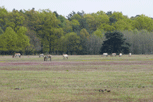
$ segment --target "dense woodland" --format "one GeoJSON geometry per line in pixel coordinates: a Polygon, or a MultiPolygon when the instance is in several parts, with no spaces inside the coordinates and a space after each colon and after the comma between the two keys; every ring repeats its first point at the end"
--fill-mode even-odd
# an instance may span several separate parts
{"type": "Polygon", "coordinates": [[[121,32],[126,40],[126,42],[130,43],[130,52],[134,54],[153,54],[153,19],[144,15],[138,15],[130,18],[120,12],[113,12],[109,11],[107,12],[99,11],[95,13],[88,14],[83,11],[77,12],[72,11],[67,17],[60,15],[56,11],[52,11],[48,9],[36,11],[34,8],[29,10],[18,10],[13,9],[10,13],[5,7],[0,7],[0,54],[12,54],[16,52],[19,52],[23,54],[37,54],[41,53],[48,54],[61,54],[65,53],[70,54],[100,54],[100,50],[102,46],[104,41],[106,40],[105,33],[110,32],[117,31],[121,32]]]}

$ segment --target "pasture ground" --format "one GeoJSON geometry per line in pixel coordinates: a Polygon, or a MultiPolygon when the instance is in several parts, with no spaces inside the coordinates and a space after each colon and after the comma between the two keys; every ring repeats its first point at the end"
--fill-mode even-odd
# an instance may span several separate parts
{"type": "Polygon", "coordinates": [[[43,58],[39,58],[39,56],[23,56],[20,58],[12,58],[12,56],[0,56],[0,102],[60,102],[117,102],[149,102],[153,101],[153,55],[133,55],[129,58],[126,54],[121,57],[102,57],[99,55],[82,55],[84,56],[75,55],[69,56],[68,61],[67,59],[63,60],[62,55],[60,56],[53,55],[52,61],[43,61],[43,58]],[[110,90],[110,93],[104,90],[110,90]],[[103,90],[104,92],[100,91],[103,90]]]}

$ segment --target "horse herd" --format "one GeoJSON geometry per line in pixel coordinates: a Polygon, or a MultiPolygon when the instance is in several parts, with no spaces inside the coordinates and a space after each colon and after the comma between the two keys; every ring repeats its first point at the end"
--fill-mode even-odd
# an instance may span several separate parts
{"type": "MultiPolygon", "coordinates": [[[[39,58],[42,57],[44,57],[44,61],[47,61],[49,58],[51,62],[52,55],[49,55],[39,54],[39,58]]],[[[19,56],[17,57],[21,57],[21,54],[20,53],[16,53],[12,56],[13,58],[19,56]]],[[[63,54],[63,59],[67,59],[66,58],[68,59],[68,55],[67,54],[63,54]]],[[[108,57],[108,53],[103,53],[102,57],[103,56],[104,56],[108,57]]],[[[112,56],[116,56],[118,55],[115,53],[113,53],[109,56],[114,57],[112,56]]],[[[122,52],[121,54],[120,52],[118,56],[121,57],[122,56],[122,52]]],[[[131,53],[129,53],[129,57],[131,57],[131,53]]]]}
{"type": "MultiPolygon", "coordinates": [[[[44,57],[44,61],[47,61],[49,58],[51,62],[52,55],[49,55],[39,54],[39,58],[42,57],[44,57]]],[[[13,58],[18,56],[20,59],[21,55],[20,53],[16,53],[11,57],[13,58]]],[[[66,58],[68,59],[68,55],[67,54],[63,54],[63,59],[67,59],[66,58]]]]}
{"type": "MultiPolygon", "coordinates": [[[[109,56],[114,57],[112,56],[117,56],[117,54],[115,53],[113,53],[109,56]]],[[[108,57],[108,53],[103,53],[103,57],[104,56],[108,57]]],[[[121,54],[120,52],[118,56],[121,57],[122,56],[122,52],[121,54]]],[[[128,56],[131,57],[132,54],[130,52],[128,56]]]]}

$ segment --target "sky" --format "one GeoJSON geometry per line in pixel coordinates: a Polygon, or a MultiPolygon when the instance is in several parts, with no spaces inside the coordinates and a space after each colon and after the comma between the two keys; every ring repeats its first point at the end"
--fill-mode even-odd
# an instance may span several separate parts
{"type": "Polygon", "coordinates": [[[86,14],[91,13],[95,13],[99,11],[103,11],[106,13],[109,11],[115,12],[114,11],[123,13],[123,15],[128,15],[126,16],[130,17],[143,14],[149,17],[152,17],[153,19],[153,0],[0,0],[0,7],[5,7],[8,11],[12,11],[13,9],[20,10],[29,10],[33,8],[38,11],[38,10],[47,9],[51,10],[52,12],[55,11],[59,14],[65,16],[65,17],[73,11],[78,12],[84,11],[86,14]]]}

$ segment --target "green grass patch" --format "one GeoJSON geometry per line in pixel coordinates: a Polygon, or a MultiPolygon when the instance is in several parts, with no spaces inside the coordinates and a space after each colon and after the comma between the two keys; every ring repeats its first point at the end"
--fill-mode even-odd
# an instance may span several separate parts
{"type": "MultiPolygon", "coordinates": [[[[132,102],[145,101],[149,101],[153,100],[153,64],[150,60],[152,56],[135,55],[131,57],[127,57],[126,55],[122,57],[102,57],[98,55],[94,56],[88,55],[90,56],[69,56],[68,61],[67,59],[63,60],[61,56],[54,56],[53,61],[57,63],[60,62],[77,62],[78,64],[71,65],[72,64],[62,65],[46,65],[42,64],[34,65],[4,66],[0,66],[0,101],[17,102],[38,102],[36,101],[45,102],[77,102],[75,101],[82,102],[112,102],[116,101],[121,102],[132,102]],[[87,65],[89,64],[79,64],[81,62],[88,63],[93,62],[106,62],[109,64],[93,64],[87,65]],[[134,65],[129,63],[136,62],[134,65]],[[144,60],[146,63],[141,64],[144,60]],[[125,63],[121,65],[117,63],[125,63]],[[103,90],[103,92],[99,92],[99,90],[103,90]],[[105,89],[111,92],[104,91],[105,89]],[[113,62],[118,64],[112,64],[113,62]],[[125,64],[127,63],[131,65],[125,64]]],[[[37,58],[37,56],[32,56],[20,58],[13,59],[8,56],[0,56],[0,63],[16,62],[37,62],[52,63],[52,61],[44,62],[42,58],[37,58]]]]}

